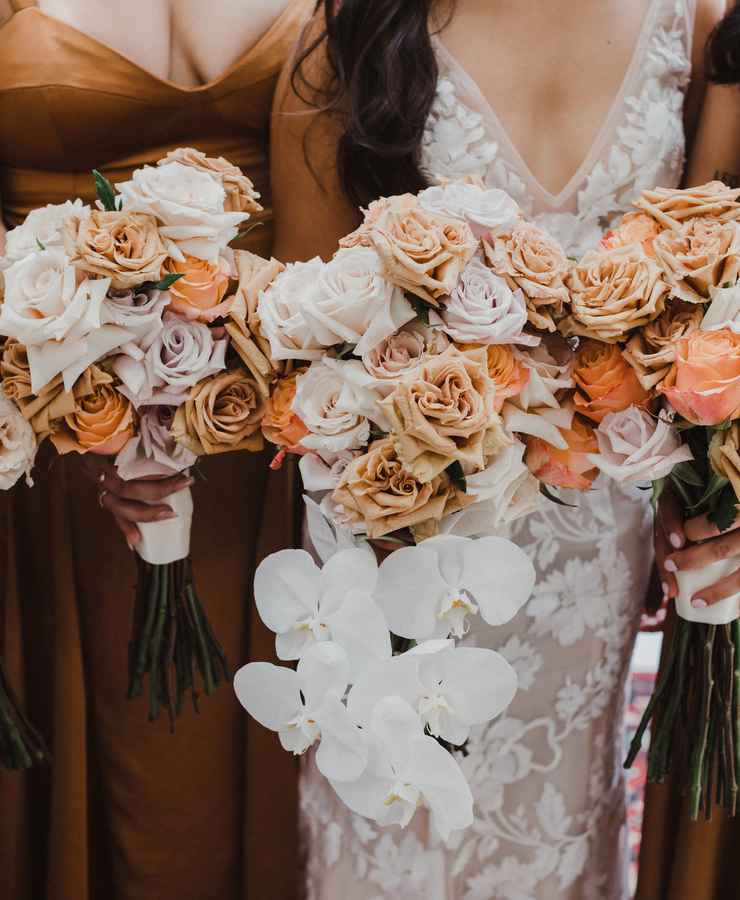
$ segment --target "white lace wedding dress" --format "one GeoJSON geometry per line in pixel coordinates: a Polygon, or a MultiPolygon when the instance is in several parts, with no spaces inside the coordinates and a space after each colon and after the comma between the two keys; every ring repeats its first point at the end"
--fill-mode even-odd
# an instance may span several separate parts
{"type": "MultiPolygon", "coordinates": [[[[622,718],[625,682],[651,563],[651,515],[644,495],[599,482],[593,492],[565,497],[576,509],[550,505],[515,525],[510,537],[530,553],[539,574],[533,598],[509,626],[494,629],[477,621],[469,637],[474,643],[499,649],[519,672],[519,693],[504,716],[473,733],[463,764],[475,797],[475,825],[445,846],[431,836],[422,813],[408,830],[383,829],[346,811],[308,758],[302,778],[302,819],[307,848],[307,891],[309,900],[618,900],[628,899],[622,718]]],[[[507,190],[527,213],[559,238],[570,256],[589,248],[643,188],[678,185],[685,155],[682,110],[689,75],[695,0],[652,0],[622,88],[585,161],[557,198],[539,186],[477,87],[438,41],[440,80],[424,143],[425,169],[434,177],[481,174],[489,185],[507,190]]]]}

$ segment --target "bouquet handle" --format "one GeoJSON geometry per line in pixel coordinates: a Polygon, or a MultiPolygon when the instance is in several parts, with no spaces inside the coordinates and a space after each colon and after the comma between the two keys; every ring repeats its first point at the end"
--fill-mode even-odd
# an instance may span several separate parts
{"type": "Polygon", "coordinates": [[[692,608],[691,600],[702,588],[715,583],[732,574],[737,568],[737,561],[732,559],[715,562],[696,570],[686,570],[676,573],[679,592],[676,602],[677,613],[683,619],[690,622],[712,625],[728,625],[740,619],[740,592],[703,609],[692,608]]]}

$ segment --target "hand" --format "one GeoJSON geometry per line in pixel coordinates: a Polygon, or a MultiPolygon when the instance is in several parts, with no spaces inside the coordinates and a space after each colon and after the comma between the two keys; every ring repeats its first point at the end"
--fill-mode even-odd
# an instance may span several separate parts
{"type": "Polygon", "coordinates": [[[109,511],[131,547],[139,543],[142,538],[136,522],[157,522],[176,518],[176,513],[166,504],[162,502],[165,498],[193,484],[193,479],[185,475],[177,475],[167,478],[149,478],[125,481],[118,476],[111,460],[103,456],[88,453],[82,456],[82,467],[86,475],[99,486],[99,505],[109,511]]]}

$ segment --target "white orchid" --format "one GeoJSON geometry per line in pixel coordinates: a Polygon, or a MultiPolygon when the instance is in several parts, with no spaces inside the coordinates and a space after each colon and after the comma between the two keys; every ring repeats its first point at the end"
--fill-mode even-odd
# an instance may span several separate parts
{"type": "Polygon", "coordinates": [[[501,654],[489,649],[473,647],[456,647],[450,639],[423,642],[406,653],[389,661],[372,666],[352,688],[347,701],[347,707],[352,720],[366,727],[371,722],[373,710],[385,696],[399,695],[416,710],[429,733],[458,747],[468,740],[471,726],[483,724],[500,715],[510,704],[517,690],[517,674],[501,654]]]}
{"type": "Polygon", "coordinates": [[[535,581],[535,570],[527,555],[510,541],[499,537],[486,537],[475,540],[453,536],[440,536],[428,540],[418,546],[399,550],[389,556],[380,567],[375,599],[385,614],[389,627],[394,634],[416,640],[453,636],[462,637],[468,629],[467,617],[478,614],[490,625],[501,625],[511,620],[531,595],[535,581]]]}
{"type": "Polygon", "coordinates": [[[467,781],[455,759],[433,738],[425,735],[421,719],[409,704],[397,695],[381,699],[374,709],[369,729],[363,732],[368,750],[368,763],[359,778],[353,781],[329,780],[338,796],[353,811],[384,825],[398,824],[405,828],[419,807],[425,806],[430,810],[434,828],[443,840],[447,840],[452,831],[469,827],[473,822],[473,798],[467,781]]]}
{"type": "Polygon", "coordinates": [[[367,746],[359,730],[351,721],[342,700],[348,685],[350,667],[346,653],[336,643],[327,642],[313,645],[303,656],[296,670],[259,662],[248,664],[237,672],[234,679],[234,688],[240,702],[249,714],[265,727],[277,733],[284,749],[299,756],[320,740],[316,760],[319,770],[327,777],[338,780],[359,778],[367,762],[367,746]]]}
{"type": "Polygon", "coordinates": [[[263,621],[276,635],[277,657],[283,660],[299,659],[315,642],[334,641],[344,649],[350,660],[350,674],[355,678],[368,664],[391,657],[389,628],[382,611],[372,598],[378,575],[378,568],[373,552],[369,548],[344,550],[336,554],[320,569],[307,552],[300,550],[285,550],[271,555],[260,564],[255,575],[254,589],[257,608],[263,621]]]}

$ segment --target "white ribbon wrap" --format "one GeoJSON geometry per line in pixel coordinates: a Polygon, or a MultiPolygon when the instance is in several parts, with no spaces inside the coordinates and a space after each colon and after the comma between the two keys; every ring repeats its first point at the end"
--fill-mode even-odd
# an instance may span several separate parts
{"type": "Polygon", "coordinates": [[[137,523],[142,538],[136,549],[137,553],[147,562],[154,565],[163,565],[183,560],[189,555],[191,526],[193,514],[193,502],[190,487],[167,497],[164,502],[177,514],[177,518],[158,522],[146,523],[137,523]]]}
{"type": "Polygon", "coordinates": [[[707,565],[700,569],[680,571],[675,574],[680,592],[675,605],[679,616],[688,621],[704,624],[717,625],[730,624],[740,617],[740,592],[715,604],[702,609],[695,609],[691,604],[691,598],[704,588],[732,574],[737,568],[737,559],[729,559],[707,565]]]}

